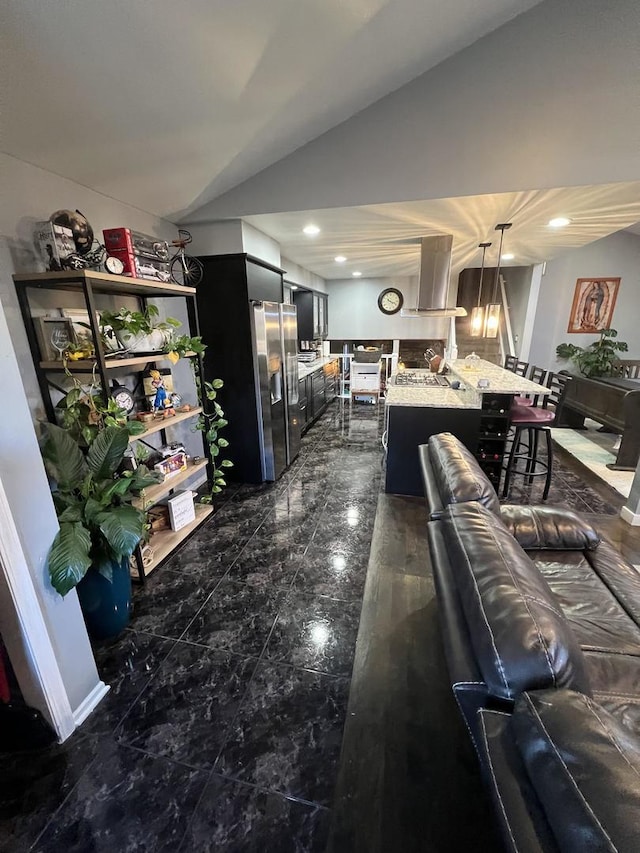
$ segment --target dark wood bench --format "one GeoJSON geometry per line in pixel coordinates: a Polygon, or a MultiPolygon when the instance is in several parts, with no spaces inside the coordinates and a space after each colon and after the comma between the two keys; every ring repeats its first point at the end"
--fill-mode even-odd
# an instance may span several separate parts
{"type": "Polygon", "coordinates": [[[618,452],[616,462],[606,466],[614,470],[635,471],[640,455],[640,381],[631,379],[614,378],[589,379],[579,376],[572,376],[566,387],[558,414],[557,426],[584,429],[584,420],[587,416],[623,436],[618,452]]]}

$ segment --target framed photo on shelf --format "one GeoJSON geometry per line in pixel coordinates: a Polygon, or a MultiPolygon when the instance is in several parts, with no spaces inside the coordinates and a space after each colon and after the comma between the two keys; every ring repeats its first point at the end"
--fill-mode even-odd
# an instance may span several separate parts
{"type": "Polygon", "coordinates": [[[40,351],[41,361],[62,361],[62,354],[69,343],[75,343],[73,324],[69,317],[38,316],[33,318],[34,325],[40,351]]]}
{"type": "Polygon", "coordinates": [[[577,279],[567,332],[572,333],[599,333],[610,326],[621,279],[617,278],[581,278],[577,279]]]}
{"type": "MultiPolygon", "coordinates": [[[[79,344],[84,341],[92,342],[89,317],[87,310],[84,308],[66,308],[61,309],[62,315],[72,320],[76,341],[79,344]]],[[[123,350],[113,331],[110,326],[102,326],[102,342],[105,355],[120,352],[123,350]]],[[[100,311],[96,310],[96,318],[100,328],[100,311]]]]}

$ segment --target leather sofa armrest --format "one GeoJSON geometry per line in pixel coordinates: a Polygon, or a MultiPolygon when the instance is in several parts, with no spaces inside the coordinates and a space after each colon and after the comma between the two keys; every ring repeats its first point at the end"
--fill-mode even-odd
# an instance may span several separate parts
{"type": "Polygon", "coordinates": [[[559,507],[516,505],[502,505],[501,510],[501,517],[504,524],[524,550],[575,550],[588,551],[596,549],[601,541],[600,535],[585,519],[575,512],[559,507]]]}
{"type": "Polygon", "coordinates": [[[552,689],[533,693],[525,693],[517,700],[510,724],[526,771],[561,850],[605,850],[640,851],[640,825],[637,819],[640,808],[640,742],[636,734],[622,722],[589,698],[573,691],[552,689]]]}

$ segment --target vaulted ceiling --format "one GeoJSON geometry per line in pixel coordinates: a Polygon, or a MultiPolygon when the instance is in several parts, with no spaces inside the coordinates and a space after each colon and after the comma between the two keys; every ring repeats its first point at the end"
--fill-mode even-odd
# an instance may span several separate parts
{"type": "Polygon", "coordinates": [[[537,0],[341,0],[156,0],[152,4],[122,0],[53,3],[49,0],[5,0],[0,16],[3,62],[1,148],[9,154],[149,212],[173,219],[201,206],[533,6],[537,0]]]}

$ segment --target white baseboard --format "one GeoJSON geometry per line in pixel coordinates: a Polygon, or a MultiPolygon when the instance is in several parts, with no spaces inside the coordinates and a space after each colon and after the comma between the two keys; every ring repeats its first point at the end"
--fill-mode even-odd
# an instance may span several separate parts
{"type": "Polygon", "coordinates": [[[110,686],[100,680],[95,687],[83,701],[79,707],[73,711],[73,717],[76,727],[80,726],[98,705],[102,700],[110,689],[110,686]]]}
{"type": "Polygon", "coordinates": [[[635,513],[630,510],[627,506],[623,506],[620,513],[620,517],[627,523],[633,526],[640,526],[640,513],[635,513]]]}

